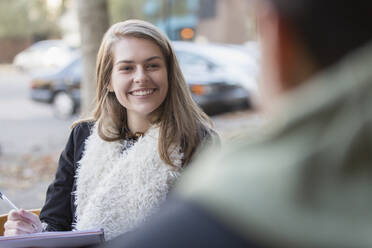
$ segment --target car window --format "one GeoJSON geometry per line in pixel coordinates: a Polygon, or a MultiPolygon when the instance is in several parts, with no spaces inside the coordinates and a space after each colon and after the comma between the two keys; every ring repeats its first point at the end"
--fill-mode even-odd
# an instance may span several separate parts
{"type": "Polygon", "coordinates": [[[74,78],[80,78],[82,73],[82,64],[80,60],[78,61],[77,62],[73,64],[71,71],[71,76],[74,78]]]}
{"type": "Polygon", "coordinates": [[[248,68],[248,67],[255,66],[257,63],[257,56],[254,56],[252,52],[249,52],[243,48],[236,46],[229,47],[227,46],[206,46],[203,48],[203,52],[208,56],[213,57],[220,64],[226,65],[231,64],[248,68]]]}
{"type": "Polygon", "coordinates": [[[188,52],[182,51],[177,51],[176,54],[180,64],[191,65],[204,65],[208,64],[208,61],[200,56],[188,52]]]}
{"type": "Polygon", "coordinates": [[[186,74],[190,73],[195,74],[208,73],[212,64],[210,61],[203,57],[193,53],[182,51],[176,51],[176,55],[180,64],[182,71],[186,74]]]}

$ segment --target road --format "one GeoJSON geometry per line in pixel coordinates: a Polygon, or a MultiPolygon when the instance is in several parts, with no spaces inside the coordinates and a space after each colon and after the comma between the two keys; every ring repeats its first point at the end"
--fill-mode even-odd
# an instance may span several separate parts
{"type": "Polygon", "coordinates": [[[54,118],[50,107],[41,103],[36,103],[30,100],[29,95],[29,89],[30,77],[25,74],[17,73],[9,67],[4,67],[0,69],[0,150],[2,154],[18,154],[25,151],[42,152],[47,150],[60,148],[68,133],[71,121],[62,121],[54,118]]]}
{"type": "MultiPolygon", "coordinates": [[[[0,66],[0,191],[7,194],[18,206],[26,209],[35,208],[40,208],[43,204],[47,186],[53,178],[59,154],[62,150],[68,137],[70,130],[70,126],[73,120],[59,120],[54,117],[51,107],[48,105],[31,101],[29,97],[29,91],[30,77],[26,74],[15,71],[11,66],[0,66]]],[[[256,115],[248,111],[241,111],[243,112],[230,113],[213,117],[212,120],[217,131],[223,140],[233,137],[241,130],[253,129],[261,124],[260,118],[256,115]]],[[[8,206],[0,202],[0,214],[8,212],[10,210],[8,206]]]]}

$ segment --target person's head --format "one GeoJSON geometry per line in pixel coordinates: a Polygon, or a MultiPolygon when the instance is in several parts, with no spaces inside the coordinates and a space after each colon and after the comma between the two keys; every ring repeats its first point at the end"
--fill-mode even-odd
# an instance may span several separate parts
{"type": "Polygon", "coordinates": [[[276,94],[294,88],[316,73],[340,61],[344,56],[372,40],[372,1],[363,0],[257,0],[257,21],[262,42],[263,56],[263,74],[270,77],[263,81],[276,83],[276,94]]]}
{"type": "Polygon", "coordinates": [[[160,126],[159,152],[162,159],[168,163],[171,162],[168,155],[168,150],[171,144],[183,142],[185,161],[189,160],[195,148],[200,141],[200,129],[209,122],[209,118],[202,112],[192,99],[170,42],[165,35],[150,23],[138,20],[130,20],[113,24],[104,36],[97,57],[96,73],[97,83],[97,104],[93,117],[97,121],[99,134],[104,140],[111,141],[128,137],[130,132],[127,121],[129,116],[145,116],[149,122],[160,126]]]}

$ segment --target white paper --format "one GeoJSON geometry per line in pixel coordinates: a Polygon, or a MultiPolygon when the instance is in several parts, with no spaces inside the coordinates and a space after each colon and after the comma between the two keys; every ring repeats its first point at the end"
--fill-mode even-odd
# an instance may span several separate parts
{"type": "Polygon", "coordinates": [[[24,235],[10,236],[0,236],[0,248],[20,248],[31,247],[50,248],[67,247],[65,248],[74,247],[79,247],[91,245],[96,245],[104,242],[104,234],[103,229],[93,229],[95,230],[75,231],[51,232],[44,232],[24,235]]]}

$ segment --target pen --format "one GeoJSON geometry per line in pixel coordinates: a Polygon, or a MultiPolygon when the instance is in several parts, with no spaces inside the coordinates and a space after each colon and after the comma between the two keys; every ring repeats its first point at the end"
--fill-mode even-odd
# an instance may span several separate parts
{"type": "Polygon", "coordinates": [[[19,208],[12,203],[4,194],[0,192],[0,198],[6,202],[14,209],[18,211],[19,211],[19,208]]]}
{"type": "MultiPolygon", "coordinates": [[[[0,193],[0,198],[6,202],[14,209],[18,211],[21,210],[13,203],[1,192],[0,193]]],[[[31,224],[34,229],[37,230],[35,225],[33,224],[31,224]]]]}

